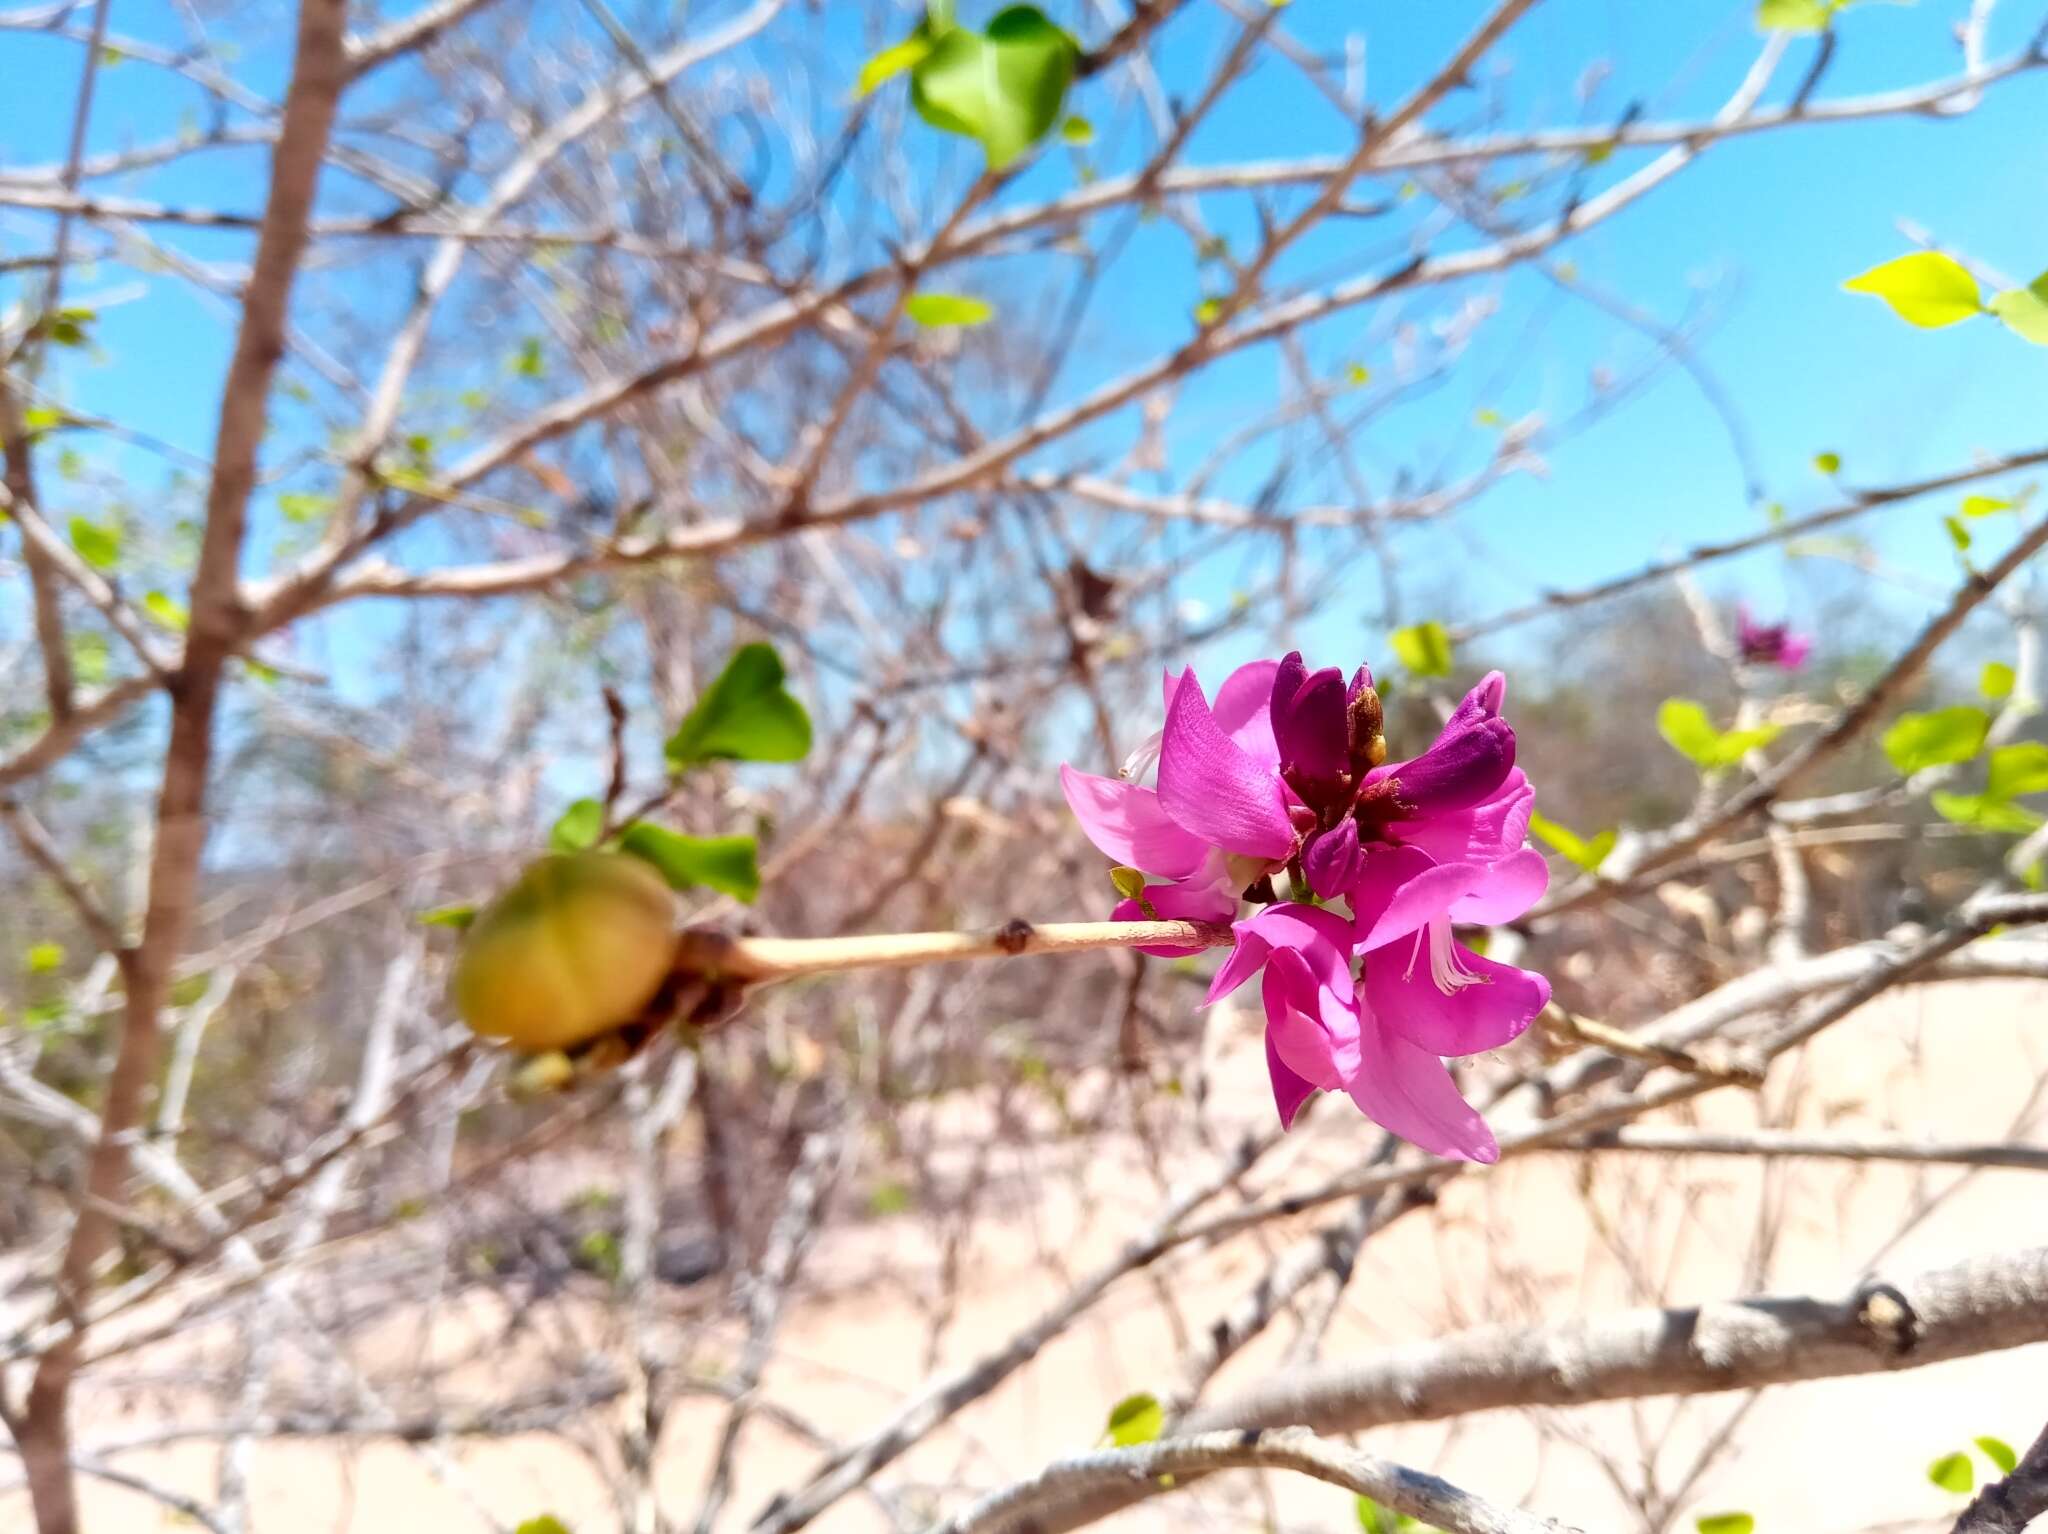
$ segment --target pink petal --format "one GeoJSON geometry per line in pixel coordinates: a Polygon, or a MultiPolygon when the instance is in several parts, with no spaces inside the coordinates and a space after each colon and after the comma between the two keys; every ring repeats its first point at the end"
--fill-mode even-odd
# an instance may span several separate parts
{"type": "Polygon", "coordinates": [[[1361,1066],[1347,1086],[1356,1105],[1374,1121],[1431,1153],[1491,1164],[1499,1159],[1498,1143],[1482,1117],[1463,1099],[1443,1061],[1392,1033],[1368,1013],[1363,1020],[1361,1066]]]}
{"type": "Polygon", "coordinates": [[[1198,869],[1209,849],[1208,844],[1170,819],[1154,791],[1122,780],[1085,774],[1063,764],[1059,777],[1067,803],[1091,842],[1114,861],[1162,878],[1182,878],[1198,869]]]}
{"type": "Polygon", "coordinates": [[[1378,949],[1413,934],[1434,919],[1443,916],[1485,878],[1484,868],[1476,864],[1439,864],[1417,849],[1404,847],[1385,849],[1374,847],[1367,855],[1364,872],[1350,900],[1356,917],[1356,949],[1362,952],[1378,949]]]}
{"type": "Polygon", "coordinates": [[[1237,988],[1265,963],[1270,952],[1277,948],[1292,949],[1308,960],[1320,983],[1337,991],[1350,989],[1351,924],[1340,914],[1303,903],[1282,902],[1264,907],[1253,916],[1235,924],[1238,942],[1213,979],[1204,1005],[1213,1003],[1237,988]]]}
{"type": "Polygon", "coordinates": [[[1283,1129],[1290,1129],[1302,1106],[1317,1089],[1313,1084],[1293,1071],[1280,1057],[1269,1031],[1265,1041],[1266,1056],[1277,1109],[1283,1129]]]}
{"type": "Polygon", "coordinates": [[[1232,672],[1218,689],[1213,712],[1218,727],[1251,756],[1265,765],[1277,767],[1279,755],[1270,714],[1270,701],[1279,661],[1262,660],[1249,663],[1232,672]]]}
{"type": "Polygon", "coordinates": [[[1452,904],[1448,913],[1454,922],[1478,925],[1493,925],[1516,919],[1532,907],[1547,889],[1549,870],[1547,860],[1534,848],[1525,848],[1498,861],[1483,865],[1481,879],[1462,897],[1452,904]]]}
{"type": "Polygon", "coordinates": [[[1527,840],[1529,816],[1533,808],[1534,791],[1521,769],[1514,769],[1490,798],[1473,807],[1399,825],[1398,834],[1404,842],[1421,847],[1441,862],[1492,862],[1522,848],[1527,840]]]}
{"type": "Polygon", "coordinates": [[[1287,809],[1287,795],[1274,769],[1251,755],[1218,727],[1191,667],[1174,693],[1164,729],[1158,775],[1160,804],[1177,825],[1233,853],[1274,860],[1286,859],[1295,849],[1295,833],[1287,809]]]}
{"type": "Polygon", "coordinates": [[[1269,957],[1262,986],[1262,997],[1267,1017],[1267,1038],[1283,1062],[1296,1074],[1320,1088],[1338,1091],[1356,1070],[1359,1058],[1359,1026],[1354,997],[1348,992],[1340,997],[1321,984],[1300,954],[1290,949],[1275,949],[1269,957]]]}
{"type": "Polygon", "coordinates": [[[1499,716],[1503,705],[1506,685],[1504,674],[1497,669],[1488,673],[1466,696],[1448,719],[1444,728],[1448,732],[1462,725],[1484,718],[1499,716]]]}
{"type": "Polygon", "coordinates": [[[1432,978],[1427,935],[1419,933],[1409,941],[1418,946],[1404,953],[1402,948],[1383,949],[1367,958],[1364,983],[1372,1012],[1395,1034],[1436,1056],[1462,1056],[1499,1048],[1521,1035],[1550,999],[1550,986],[1542,976],[1485,958],[1455,943],[1452,950],[1461,969],[1480,978],[1447,994],[1432,978]]]}
{"type": "Polygon", "coordinates": [[[1357,882],[1365,867],[1365,855],[1360,843],[1356,822],[1348,819],[1310,840],[1303,853],[1302,867],[1311,889],[1321,899],[1334,899],[1347,894],[1357,882]]]}

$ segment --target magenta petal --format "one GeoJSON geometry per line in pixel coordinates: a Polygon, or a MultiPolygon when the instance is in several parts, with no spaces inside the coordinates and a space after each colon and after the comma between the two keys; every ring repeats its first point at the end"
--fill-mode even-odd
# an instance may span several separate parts
{"type": "Polygon", "coordinates": [[[1164,728],[1158,776],[1159,798],[1168,816],[1181,827],[1233,853],[1281,861],[1292,854],[1296,842],[1284,788],[1273,769],[1253,757],[1218,727],[1191,667],[1174,693],[1164,728]]]}
{"type": "Polygon", "coordinates": [[[1354,1102],[1370,1119],[1431,1153],[1489,1164],[1499,1160],[1498,1144],[1482,1116],[1463,1099],[1442,1060],[1395,1035],[1368,1013],[1363,1019],[1361,1068],[1347,1085],[1354,1102]]]}
{"type": "Polygon", "coordinates": [[[1292,668],[1281,671],[1273,699],[1272,720],[1281,766],[1291,780],[1327,781],[1341,776],[1350,764],[1347,688],[1342,673],[1333,667],[1301,677],[1292,693],[1282,696],[1292,668]]]}
{"type": "Polygon", "coordinates": [[[1469,808],[1489,799],[1499,790],[1514,767],[1516,746],[1513,729],[1497,717],[1486,717],[1462,726],[1450,723],[1426,753],[1389,770],[1397,785],[1397,800],[1403,819],[1415,819],[1469,808]]]}
{"type": "Polygon", "coordinates": [[[1504,701],[1505,677],[1498,669],[1488,673],[1465,697],[1447,720],[1444,728],[1446,733],[1482,719],[1499,717],[1504,701]]]}
{"type": "Polygon", "coordinates": [[[1447,914],[1451,906],[1485,879],[1482,866],[1469,864],[1439,864],[1413,848],[1374,849],[1367,855],[1365,871],[1350,899],[1356,918],[1355,948],[1362,952],[1378,949],[1411,935],[1431,921],[1447,914]]]}
{"type": "Polygon", "coordinates": [[[1340,1090],[1358,1061],[1356,1013],[1319,983],[1300,954],[1290,949],[1275,949],[1269,957],[1261,991],[1267,1018],[1267,1038],[1283,1062],[1298,1075],[1319,1088],[1340,1090]]]}
{"type": "Polygon", "coordinates": [[[1364,869],[1365,855],[1360,843],[1356,822],[1348,819],[1310,840],[1303,852],[1302,866],[1310,887],[1319,898],[1329,900],[1347,894],[1357,882],[1364,869]]]}
{"type": "Polygon", "coordinates": [[[1451,949],[1457,968],[1478,979],[1447,993],[1432,978],[1427,935],[1418,933],[1411,941],[1418,946],[1410,953],[1398,948],[1383,950],[1368,958],[1365,982],[1372,1009],[1385,1026],[1409,1042],[1437,1056],[1464,1056],[1502,1047],[1522,1034],[1550,999],[1550,986],[1542,976],[1485,958],[1453,942],[1451,949]]]}
{"type": "Polygon", "coordinates": [[[1235,924],[1238,942],[1213,979],[1204,1004],[1211,1004],[1230,993],[1264,965],[1272,949],[1291,949],[1307,958],[1320,984],[1337,992],[1350,990],[1351,923],[1340,914],[1298,902],[1281,902],[1263,908],[1253,916],[1235,924]]]}
{"type": "Polygon", "coordinates": [[[1154,791],[1125,781],[1082,773],[1062,764],[1059,778],[1067,802],[1091,842],[1114,861],[1163,878],[1181,878],[1197,870],[1208,852],[1208,844],[1170,819],[1154,791]]]}
{"type": "Polygon", "coordinates": [[[1456,922],[1475,925],[1494,925],[1516,919],[1530,909],[1548,888],[1549,870],[1545,857],[1533,848],[1526,848],[1483,866],[1480,880],[1449,908],[1449,917],[1456,922]]]}
{"type": "Polygon", "coordinates": [[[1235,669],[1219,687],[1212,712],[1217,726],[1254,759],[1269,767],[1277,766],[1278,754],[1269,707],[1275,676],[1281,662],[1261,659],[1235,669]]]}
{"type": "Polygon", "coordinates": [[[1290,1129],[1302,1106],[1317,1089],[1313,1084],[1293,1071],[1281,1058],[1269,1031],[1265,1039],[1265,1049],[1275,1101],[1283,1129],[1290,1129]]]}
{"type": "Polygon", "coordinates": [[[1420,847],[1441,862],[1492,862],[1522,848],[1527,840],[1529,818],[1533,808],[1534,791],[1519,768],[1509,773],[1497,793],[1471,808],[1402,824],[1398,833],[1405,842],[1420,847]]]}

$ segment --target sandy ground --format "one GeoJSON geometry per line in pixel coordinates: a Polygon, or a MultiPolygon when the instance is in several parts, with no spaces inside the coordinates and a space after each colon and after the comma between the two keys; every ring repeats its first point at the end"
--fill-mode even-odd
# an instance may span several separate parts
{"type": "MultiPolygon", "coordinates": [[[[1866,1273],[1909,1273],[1982,1251],[2048,1243],[2048,1190],[2034,1173],[1609,1155],[1598,1160],[1535,1156],[1453,1184],[1436,1210],[1408,1217],[1370,1243],[1323,1349],[1335,1357],[1495,1319],[1556,1319],[1639,1302],[1686,1303],[1765,1288],[1842,1295],[1866,1273]]],[[[1984,1433],[2024,1446],[2048,1419],[2048,1348],[2037,1347],[1909,1372],[1722,1397],[1534,1414],[1500,1412],[1366,1435],[1367,1447],[1594,1532],[1647,1528],[1630,1495],[1651,1474],[1668,1491],[1683,1485],[1698,1447],[1734,1420],[1729,1446],[1681,1497],[1673,1526],[1690,1530],[1697,1511],[1752,1510],[1763,1534],[1944,1526],[1961,1500],[1928,1483],[1928,1462],[1984,1433]]],[[[1097,1442],[1112,1402],[1168,1383],[1177,1344],[1255,1281],[1284,1233],[1167,1267],[1164,1285],[1127,1279],[1079,1325],[892,1469],[911,1508],[947,1507],[1097,1442]]],[[[1817,1041],[1794,1081],[1776,1082],[1762,1105],[1776,1123],[1842,1129],[1896,1126],[1932,1138],[2005,1137],[2048,1073],[2048,986],[1979,983],[1892,995],[1817,1041]]],[[[575,1534],[613,1534],[617,1512],[592,1462],[560,1436],[452,1445],[442,1460],[409,1445],[295,1440],[261,1445],[251,1481],[256,1534],[466,1534],[551,1513],[575,1534]]],[[[780,1335],[766,1393],[836,1437],[858,1435],[928,1373],[940,1258],[925,1221],[910,1214],[840,1224],[823,1243],[780,1335]]],[[[1006,1161],[961,1259],[959,1304],[935,1340],[938,1361],[954,1365],[1003,1339],[1148,1218],[1157,1187],[1138,1146],[1119,1144],[1071,1175],[1044,1175],[1060,1150],[1021,1149],[1006,1161]]],[[[1349,1495],[1319,1483],[1239,1476],[1122,1516],[1113,1528],[1357,1529],[1349,1495]]],[[[357,1354],[482,1345],[457,1382],[478,1397],[544,1366],[504,1340],[505,1302],[481,1288],[454,1299],[424,1333],[417,1317],[393,1317],[357,1354]]],[[[676,1411],[660,1444],[657,1484],[670,1517],[693,1519],[723,1407],[698,1401],[676,1411]]],[[[790,1432],[759,1419],[747,1431],[722,1529],[736,1529],[815,1457],[790,1432]]],[[[1331,1104],[1258,1180],[1293,1187],[1354,1159],[1367,1142],[1359,1122],[1331,1104]]],[[[98,1534],[193,1527],[135,1494],[89,1480],[87,1528],[98,1534]]],[[[205,1499],[215,1480],[213,1449],[191,1444],[128,1456],[128,1467],[205,1499]]],[[[1255,1058],[1232,1055],[1220,1118],[1250,1124],[1267,1109],[1255,1058]]],[[[87,1398],[82,1436],[89,1442],[162,1418],[104,1390],[87,1398]]],[[[1217,1383],[1222,1396],[1281,1363],[1295,1335],[1285,1319],[1217,1383]]],[[[814,1525],[829,1534],[885,1527],[873,1505],[849,1498],[814,1525]]],[[[1757,1101],[1725,1092],[1701,1106],[1701,1121],[1732,1127],[1758,1122],[1757,1101]]],[[[590,1297],[560,1305],[561,1326],[600,1325],[590,1297]]],[[[0,1496],[0,1531],[30,1527],[17,1493],[0,1496]]],[[[969,1104],[954,1128],[964,1158],[977,1130],[969,1104]]]]}

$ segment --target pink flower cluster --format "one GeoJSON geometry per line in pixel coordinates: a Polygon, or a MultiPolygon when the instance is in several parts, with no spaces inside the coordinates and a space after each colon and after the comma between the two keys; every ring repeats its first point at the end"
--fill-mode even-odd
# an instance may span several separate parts
{"type": "Polygon", "coordinates": [[[1800,669],[1810,654],[1814,643],[1812,636],[1792,630],[1788,623],[1760,624],[1754,618],[1747,604],[1739,604],[1737,610],[1737,642],[1742,661],[1754,665],[1774,665],[1788,672],[1800,669]]]}
{"type": "MultiPolygon", "coordinates": [[[[1484,958],[1456,940],[1454,926],[1506,923],[1530,909],[1548,884],[1545,858],[1525,845],[1534,791],[1515,763],[1515,733],[1500,716],[1506,683],[1495,671],[1465,697],[1428,750],[1409,760],[1387,763],[1381,703],[1364,666],[1348,681],[1335,668],[1310,673],[1299,654],[1243,666],[1223,681],[1212,704],[1191,670],[1165,676],[1165,728],[1112,779],[1061,768],[1064,795],[1091,841],[1113,860],[1156,880],[1115,908],[1116,919],[1233,920],[1245,894],[1270,892],[1272,876],[1285,870],[1293,898],[1268,904],[1235,925],[1236,941],[1208,991],[1212,1003],[1262,971],[1267,1058],[1282,1124],[1288,1125],[1314,1090],[1343,1091],[1377,1123],[1437,1154],[1491,1163],[1499,1154],[1493,1134],[1459,1092],[1443,1060],[1501,1047],[1522,1033],[1550,998],[1543,976],[1484,958]],[[1156,762],[1156,788],[1139,782],[1156,762]]],[[[1174,956],[1196,949],[1146,949],[1174,956]]]]}

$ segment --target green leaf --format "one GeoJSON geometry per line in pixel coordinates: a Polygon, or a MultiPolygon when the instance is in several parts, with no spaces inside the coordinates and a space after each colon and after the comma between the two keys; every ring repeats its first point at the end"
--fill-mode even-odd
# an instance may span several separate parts
{"type": "Polygon", "coordinates": [[[1987,832],[2024,835],[2038,828],[2043,822],[2042,817],[2022,807],[1987,795],[1968,795],[1937,791],[1930,795],[1931,806],[1945,819],[1956,824],[1987,832]]]}
{"type": "Polygon", "coordinates": [[[1713,726],[1704,707],[1692,699],[1672,698],[1661,704],[1658,715],[1659,734],[1704,773],[1722,771],[1739,764],[1746,755],[1771,743],[1780,732],[1780,727],[1771,723],[1741,730],[1722,731],[1713,726]]]}
{"type": "Polygon", "coordinates": [[[1372,375],[1370,369],[1361,364],[1352,364],[1346,368],[1344,376],[1346,384],[1352,387],[1362,387],[1370,382],[1372,375]]]}
{"type": "Polygon", "coordinates": [[[917,325],[928,328],[973,327],[988,323],[995,311],[987,302],[973,297],[939,293],[920,293],[912,296],[905,302],[905,314],[917,325]]]}
{"type": "Polygon", "coordinates": [[[471,925],[477,914],[477,907],[472,904],[451,904],[422,912],[415,919],[418,925],[447,927],[464,931],[471,925]]]}
{"type": "Polygon", "coordinates": [[[1960,705],[1932,712],[1903,714],[1886,732],[1880,741],[1887,758],[1902,776],[1909,776],[1930,767],[1970,761],[1982,748],[1991,723],[1987,711],[1975,705],[1960,705]]]}
{"type": "Polygon", "coordinates": [[[1410,672],[1419,677],[1437,677],[1450,675],[1453,662],[1452,643],[1443,624],[1435,620],[1395,630],[1390,637],[1397,659],[1410,672]]]}
{"type": "Polygon", "coordinates": [[[1955,1494],[1967,1494],[1974,1487],[1974,1470],[1966,1454],[1956,1452],[1939,1457],[1929,1467],[1927,1473],[1929,1480],[1938,1487],[1955,1494]]]}
{"type": "Polygon", "coordinates": [[[1617,832],[1611,828],[1598,833],[1590,839],[1582,838],[1564,826],[1532,812],[1529,821],[1528,830],[1572,863],[1589,873],[1595,873],[1616,844],[1617,832]]]}
{"type": "Polygon", "coordinates": [[[1955,259],[1935,251],[1916,251],[1875,267],[1843,283],[1845,290],[1879,297],[1903,320],[1919,328],[1942,328],[1985,311],[1976,278],[1955,259]]]}
{"type": "Polygon", "coordinates": [[[1964,517],[1976,518],[2016,509],[2016,502],[1982,494],[1974,494],[1964,498],[1959,509],[1964,517]]]}
{"type": "Polygon", "coordinates": [[[1758,26],[1763,29],[1802,32],[1822,31],[1828,27],[1835,7],[1829,0],[1759,0],[1756,16],[1758,26]]]}
{"type": "Polygon", "coordinates": [[[1110,877],[1112,885],[1123,898],[1135,900],[1143,898],[1146,885],[1146,875],[1136,868],[1119,865],[1111,868],[1110,877]]]}
{"type": "Polygon", "coordinates": [[[110,649],[106,637],[96,631],[73,629],[68,636],[68,646],[74,672],[78,680],[88,685],[97,685],[105,681],[110,673],[110,649]]]}
{"type": "Polygon", "coordinates": [[[1980,693],[1989,700],[1998,701],[2008,698],[2014,689],[2016,678],[2014,667],[2003,662],[1992,661],[1986,663],[1982,669],[1979,684],[1980,693]]]}
{"type": "Polygon", "coordinates": [[[1499,410],[1491,407],[1482,407],[1474,412],[1474,420],[1477,425],[1490,429],[1498,429],[1505,425],[1505,418],[1499,410]]]}
{"type": "Polygon", "coordinates": [[[1007,7],[990,20],[985,34],[956,26],[937,35],[926,54],[911,66],[913,107],[933,127],[981,142],[991,171],[1005,167],[1044,136],[1059,119],[1080,52],[1073,38],[1032,5],[1007,7]]]}
{"type": "Polygon", "coordinates": [[[1695,1519],[1697,1534],[1753,1534],[1755,1519],[1750,1513],[1737,1512],[1701,1515],[1695,1519]]]}
{"type": "Polygon", "coordinates": [[[87,563],[100,570],[111,570],[118,562],[121,545],[121,534],[118,526],[96,523],[85,517],[74,515],[69,520],[70,539],[79,554],[87,563]]]}
{"type": "Polygon", "coordinates": [[[582,798],[569,805],[555,823],[550,832],[548,845],[556,852],[572,853],[587,850],[596,844],[603,832],[604,806],[596,799],[582,798]]]}
{"type": "Polygon", "coordinates": [[[2018,1458],[2013,1448],[2005,1442],[1995,1437],[1979,1436],[1973,1440],[1978,1449],[1987,1457],[2002,1474],[2011,1475],[2017,1467],[2018,1458]]]}
{"type": "Polygon", "coordinates": [[[537,378],[544,376],[545,364],[542,342],[538,337],[528,337],[522,343],[512,362],[512,371],[518,376],[537,378]]]}
{"type": "Polygon", "coordinates": [[[1838,453],[1831,451],[1816,453],[1812,461],[1815,468],[1824,475],[1832,476],[1838,473],[1842,466],[1842,459],[1838,453]]]}
{"type": "Polygon", "coordinates": [[[1126,1397],[1112,1408],[1107,1421],[1107,1435],[1117,1447],[1129,1447],[1153,1441],[1159,1437],[1164,1425],[1163,1409],[1157,1399],[1149,1393],[1138,1393],[1126,1397]]]}
{"type": "Polygon", "coordinates": [[[188,613],[183,605],[160,590],[152,590],[143,597],[142,606],[147,615],[164,628],[182,633],[188,626],[188,613]]]}
{"type": "Polygon", "coordinates": [[[1990,300],[1989,309],[2012,331],[2033,344],[2048,345],[2048,273],[2044,273],[2026,288],[2009,290],[1996,295],[1990,300]]]}
{"type": "Polygon", "coordinates": [[[2048,743],[2024,742],[1994,749],[1990,754],[1986,795],[1991,799],[2008,800],[2023,795],[2048,791],[2048,743]]]}
{"type": "Polygon", "coordinates": [[[869,1214],[879,1217],[884,1217],[906,1212],[912,1206],[912,1197],[909,1189],[903,1183],[891,1180],[878,1184],[871,1192],[868,1199],[869,1214]]]}
{"type": "Polygon", "coordinates": [[[1061,136],[1063,141],[1069,144],[1079,146],[1092,143],[1095,137],[1095,130],[1090,120],[1078,114],[1069,114],[1061,125],[1061,136]]]}
{"type": "Polygon", "coordinates": [[[870,57],[863,65],[858,76],[855,89],[856,98],[865,97],[887,81],[921,63],[932,50],[933,42],[925,27],[921,26],[912,35],[870,57]]]}
{"type": "Polygon", "coordinates": [[[621,850],[644,859],[658,869],[674,890],[706,886],[751,904],[759,894],[758,845],[753,836],[692,837],[650,822],[634,821],[625,828],[620,837],[621,850]]]}
{"type": "Polygon", "coordinates": [[[1206,327],[1216,323],[1224,316],[1224,303],[1222,299],[1213,296],[1202,299],[1194,308],[1193,315],[1198,325],[1206,327]]]}
{"type": "Polygon", "coordinates": [[[1944,525],[1958,553],[1966,552],[1970,548],[1972,541],[1971,533],[1959,517],[1952,515],[1944,516],[1944,525]]]}
{"type": "Polygon", "coordinates": [[[1400,1534],[1414,1524],[1414,1520],[1382,1506],[1372,1499],[1361,1494],[1355,1497],[1355,1511],[1358,1524],[1365,1534],[1400,1534]]]}
{"type": "Polygon", "coordinates": [[[73,306],[58,309],[47,317],[42,327],[42,332],[52,344],[70,347],[82,347],[90,343],[89,327],[96,319],[96,311],[89,307],[73,306]]]}
{"type": "Polygon", "coordinates": [[[785,670],[773,647],[757,641],[740,648],[665,745],[670,770],[679,772],[711,760],[792,761],[801,759],[811,747],[812,729],[806,709],[784,687],[785,670]]]}
{"type": "Polygon", "coordinates": [[[45,974],[53,972],[61,967],[66,957],[66,950],[61,944],[51,941],[35,943],[26,950],[25,959],[28,972],[32,974],[45,974]]]}
{"type": "Polygon", "coordinates": [[[65,422],[65,413],[60,409],[48,406],[35,406],[24,410],[22,417],[24,429],[32,433],[47,431],[65,422]]]}
{"type": "Polygon", "coordinates": [[[299,525],[324,519],[333,507],[333,499],[331,495],[303,492],[285,492],[277,497],[278,512],[287,520],[299,525]]]}

